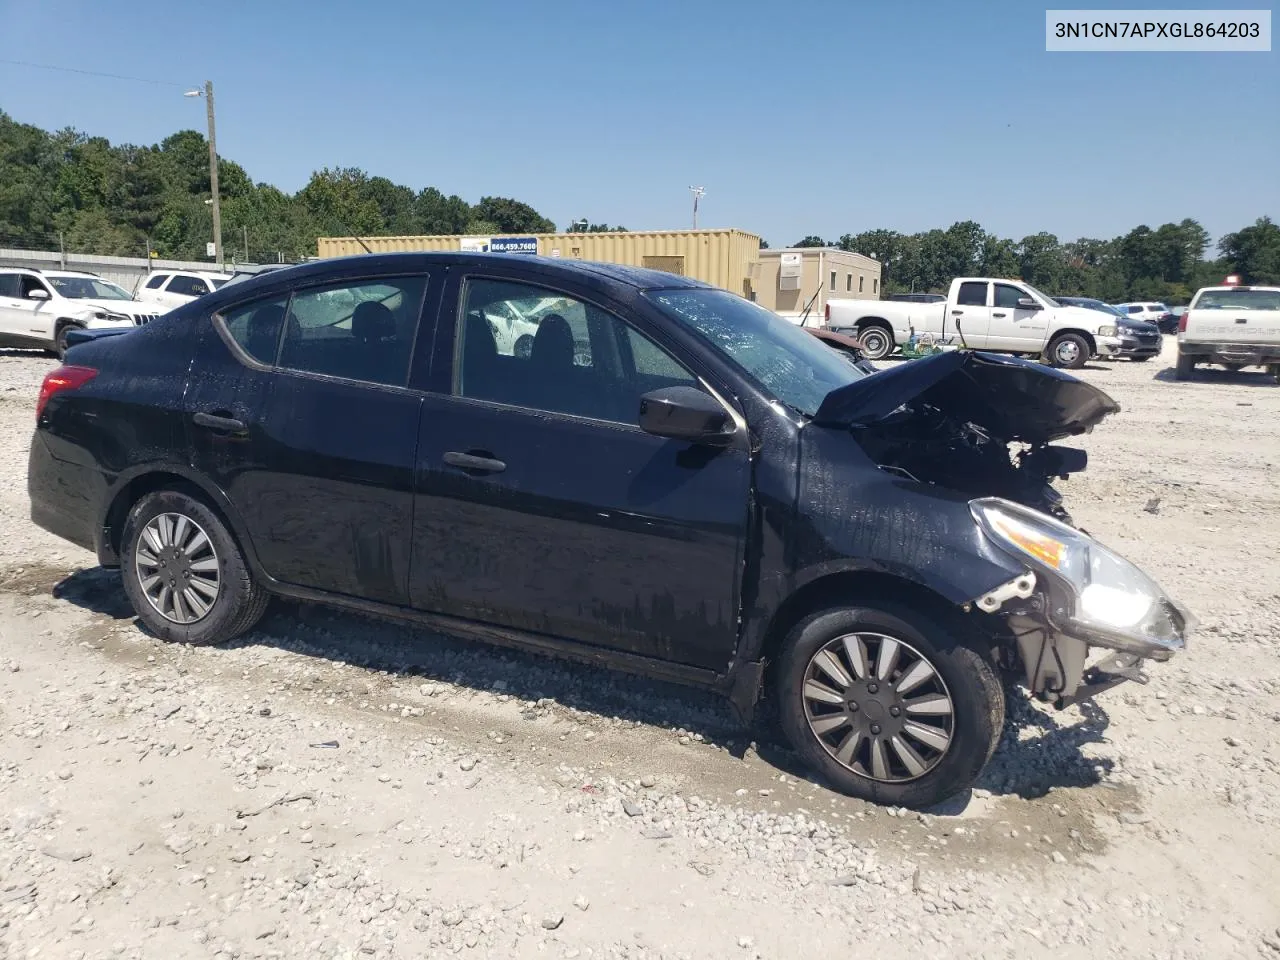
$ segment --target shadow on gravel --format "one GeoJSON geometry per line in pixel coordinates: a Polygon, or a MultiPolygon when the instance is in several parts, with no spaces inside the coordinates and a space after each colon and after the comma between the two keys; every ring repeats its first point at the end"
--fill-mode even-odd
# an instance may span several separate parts
{"type": "Polygon", "coordinates": [[[134,612],[122,588],[119,571],[100,568],[88,568],[74,573],[59,582],[53,587],[52,594],[54,598],[67,601],[92,612],[118,620],[134,618],[134,612]]]}
{"type": "MultiPolygon", "coordinates": [[[[752,728],[744,730],[731,713],[726,700],[706,692],[609,669],[447,636],[416,626],[278,598],[256,630],[226,646],[226,650],[268,647],[416,681],[437,681],[477,691],[508,695],[532,705],[547,699],[564,708],[622,722],[685,732],[740,759],[752,748],[764,762],[799,780],[819,782],[785,743],[771,701],[762,701],[752,728]]],[[[1051,715],[1033,705],[1019,688],[1007,689],[1007,721],[998,750],[976,786],[997,795],[1016,795],[1026,799],[1042,797],[1055,787],[1086,787],[1099,783],[1112,766],[1110,760],[1087,758],[1081,749],[1087,744],[1103,742],[1109,716],[1095,703],[1084,703],[1075,711],[1051,715]]],[[[116,572],[93,567],[67,576],[53,587],[53,596],[114,620],[132,620],[134,615],[116,572]]],[[[964,810],[971,798],[964,793],[930,812],[950,816],[964,810]]]]}
{"type": "MultiPolygon", "coordinates": [[[[1186,382],[1198,382],[1257,387],[1280,387],[1280,382],[1264,370],[1253,368],[1249,372],[1228,370],[1223,368],[1202,366],[1194,369],[1186,382]]],[[[1174,367],[1166,367],[1157,372],[1154,379],[1164,382],[1177,382],[1174,367]]]]}
{"type": "Polygon", "coordinates": [[[1015,795],[1027,800],[1042,797],[1055,787],[1089,787],[1099,784],[1114,766],[1112,759],[1086,756],[1083,749],[1087,744],[1105,743],[1110,717],[1097,701],[1085,701],[1069,712],[1049,713],[1032,703],[1022,689],[1006,688],[1007,716],[1005,728],[997,752],[975,785],[994,794],[1015,795]]]}

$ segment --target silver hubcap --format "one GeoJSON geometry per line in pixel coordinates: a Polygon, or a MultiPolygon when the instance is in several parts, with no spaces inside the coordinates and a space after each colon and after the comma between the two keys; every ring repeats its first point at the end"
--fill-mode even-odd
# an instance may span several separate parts
{"type": "Polygon", "coordinates": [[[216,602],[221,588],[218,559],[208,534],[195,522],[183,514],[165,513],[152,518],[143,529],[135,551],[135,569],[141,589],[153,608],[173,623],[188,624],[204,619],[216,602]]]}
{"type": "Polygon", "coordinates": [[[806,669],[802,696],[809,729],[832,757],[843,766],[862,777],[882,782],[904,782],[924,776],[942,760],[951,744],[954,719],[953,701],[939,673],[919,651],[900,639],[877,633],[856,633],[834,639],[814,654],[806,669]]]}
{"type": "Polygon", "coordinates": [[[862,335],[861,342],[864,350],[870,359],[881,359],[888,351],[888,338],[881,330],[869,330],[862,335]]]}
{"type": "Polygon", "coordinates": [[[1060,342],[1057,346],[1056,351],[1057,359],[1064,365],[1072,363],[1078,359],[1080,352],[1078,344],[1073,341],[1068,340],[1060,342]]]}

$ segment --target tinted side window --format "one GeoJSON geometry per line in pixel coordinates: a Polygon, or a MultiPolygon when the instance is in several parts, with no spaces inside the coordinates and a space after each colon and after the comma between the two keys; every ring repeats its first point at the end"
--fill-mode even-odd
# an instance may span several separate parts
{"type": "Polygon", "coordinates": [[[149,289],[158,289],[168,279],[169,275],[165,274],[158,274],[147,281],[145,286],[149,289]]]}
{"type": "Polygon", "coordinates": [[[288,300],[287,295],[272,300],[262,301],[239,307],[222,314],[222,322],[234,341],[252,358],[262,364],[271,365],[275,359],[281,330],[284,322],[288,300]]]}
{"type": "Polygon", "coordinates": [[[167,291],[176,294],[188,296],[200,296],[208,292],[208,288],[204,281],[195,277],[175,275],[167,287],[167,291]]]}
{"type": "Polygon", "coordinates": [[[1131,305],[1126,308],[1128,314],[1132,315],[1135,314],[1139,314],[1143,312],[1143,308],[1140,306],[1131,305]]]}
{"type": "Polygon", "coordinates": [[[21,289],[21,296],[25,298],[34,290],[43,290],[53,296],[47,287],[39,278],[32,276],[23,274],[19,274],[21,289]]]}
{"type": "Polygon", "coordinates": [[[7,273],[0,273],[0,297],[19,298],[21,289],[17,274],[7,273]]]}
{"type": "Polygon", "coordinates": [[[986,306],[987,284],[983,282],[966,282],[961,284],[957,298],[957,304],[967,306],[986,306]]]}
{"type": "Polygon", "coordinates": [[[280,367],[394,386],[405,386],[427,279],[423,276],[352,282],[297,291],[292,297],[279,362],[280,367]]]}
{"type": "Polygon", "coordinates": [[[651,390],[674,385],[697,386],[697,379],[661,346],[618,318],[593,305],[521,283],[472,279],[465,286],[455,367],[455,395],[516,406],[630,424],[637,423],[641,395],[651,390]]]}
{"type": "Polygon", "coordinates": [[[994,305],[997,307],[1008,308],[1016,308],[1019,299],[1024,296],[1023,292],[1018,288],[1003,284],[996,284],[994,305]]]}

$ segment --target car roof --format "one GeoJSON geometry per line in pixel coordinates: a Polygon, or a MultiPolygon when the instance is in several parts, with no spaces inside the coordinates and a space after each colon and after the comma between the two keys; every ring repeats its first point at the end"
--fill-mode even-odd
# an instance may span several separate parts
{"type": "Polygon", "coordinates": [[[85,272],[77,271],[55,270],[43,270],[38,272],[41,275],[47,277],[63,277],[93,279],[102,280],[103,278],[97,275],[85,272]]]}
{"type": "Polygon", "coordinates": [[[611,263],[515,254],[449,251],[445,252],[410,252],[366,254],[317,260],[266,272],[224,287],[210,295],[221,301],[223,292],[227,291],[226,299],[238,299],[257,290],[265,291],[312,278],[322,280],[331,275],[336,280],[349,276],[427,269],[433,266],[458,266],[482,269],[486,266],[498,264],[528,268],[549,280],[557,278],[627,286],[637,290],[668,289],[721,289],[698,280],[658,270],[611,263]]]}

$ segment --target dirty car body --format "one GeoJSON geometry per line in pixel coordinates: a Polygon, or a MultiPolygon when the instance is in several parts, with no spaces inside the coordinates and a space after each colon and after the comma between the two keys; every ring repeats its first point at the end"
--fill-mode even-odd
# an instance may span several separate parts
{"type": "Polygon", "coordinates": [[[1004,708],[993,668],[1015,668],[1034,692],[1064,705],[1138,673],[1140,660],[1166,658],[1182,646],[1191,618],[1144,575],[1074,528],[1051,481],[1084,468],[1085,455],[1055,442],[1089,430],[1117,407],[1106,395],[1058,370],[961,350],[875,372],[740,296],[666,273],[601,264],[464,253],[376,255],[324,261],[226,286],[128,335],[80,342],[42,387],[28,475],[34,522],[96,552],[103,566],[119,568],[138,617],[165,639],[217,643],[250,629],[275,594],[407,619],[485,641],[531,648],[718,690],[748,719],[762,693],[778,698],[788,735],[800,753],[839,789],[879,801],[925,806],[969,785],[995,748],[1004,708]],[[526,352],[500,348],[485,317],[532,296],[557,297],[526,352]],[[1086,664],[1093,648],[1117,655],[1097,667],[1086,664]]]}

